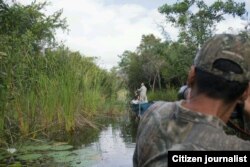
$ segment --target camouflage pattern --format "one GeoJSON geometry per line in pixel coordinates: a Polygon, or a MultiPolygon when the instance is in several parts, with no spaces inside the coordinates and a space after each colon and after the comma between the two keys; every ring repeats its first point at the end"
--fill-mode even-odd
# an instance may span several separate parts
{"type": "MultiPolygon", "coordinates": [[[[250,118],[245,115],[243,115],[243,125],[244,123],[243,127],[246,132],[250,134],[250,118]]],[[[250,140],[250,136],[249,135],[247,139],[250,140]]]]}
{"type": "Polygon", "coordinates": [[[223,34],[217,35],[216,35],[205,42],[205,43],[198,53],[197,54],[193,64],[203,70],[218,76],[220,76],[228,80],[242,82],[249,81],[250,75],[250,55],[249,57],[250,49],[250,43],[248,39],[247,38],[240,35],[223,34]],[[232,61],[239,65],[242,68],[243,72],[242,74],[230,73],[226,73],[226,74],[221,71],[217,69],[213,68],[213,63],[219,59],[227,59],[232,61]]]}
{"type": "Polygon", "coordinates": [[[134,167],[166,167],[168,162],[167,158],[168,150],[250,150],[250,142],[241,139],[234,135],[227,135],[224,131],[225,124],[219,119],[215,117],[202,114],[202,113],[191,111],[181,106],[182,101],[178,101],[176,102],[157,102],[150,107],[144,114],[140,121],[137,133],[137,137],[136,146],[133,158],[133,163],[134,167]]]}
{"type": "Polygon", "coordinates": [[[242,114],[242,118],[232,119],[229,120],[241,129],[240,130],[236,128],[233,128],[229,126],[225,127],[225,130],[227,134],[237,135],[239,137],[245,140],[250,140],[250,122],[249,118],[247,118],[245,114],[242,114]]]}
{"type": "Polygon", "coordinates": [[[224,132],[225,130],[226,134],[233,135],[235,135],[245,140],[250,140],[250,136],[245,133],[246,132],[248,133],[250,133],[246,130],[245,130],[244,125],[244,120],[240,119],[236,119],[237,118],[233,119],[230,119],[231,124],[227,125],[229,126],[224,127],[224,132]],[[234,124],[234,126],[230,125],[233,124],[234,124]],[[236,125],[238,128],[235,128],[236,125]],[[238,129],[239,127],[241,129],[238,129]],[[244,133],[243,130],[245,131],[245,132],[244,133]]]}

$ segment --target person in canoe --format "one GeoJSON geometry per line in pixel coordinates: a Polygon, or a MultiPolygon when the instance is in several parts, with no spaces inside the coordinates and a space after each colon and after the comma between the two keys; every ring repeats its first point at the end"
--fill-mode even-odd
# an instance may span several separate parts
{"type": "Polygon", "coordinates": [[[137,89],[137,90],[139,93],[139,101],[143,103],[147,103],[148,102],[147,97],[147,89],[143,82],[142,81],[140,89],[137,89]]]}

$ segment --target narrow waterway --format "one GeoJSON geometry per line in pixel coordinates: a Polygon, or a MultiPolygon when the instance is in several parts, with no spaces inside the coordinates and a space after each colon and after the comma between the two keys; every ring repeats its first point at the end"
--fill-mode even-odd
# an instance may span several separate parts
{"type": "Polygon", "coordinates": [[[135,142],[136,134],[138,123],[135,119],[128,115],[123,115],[125,116],[114,118],[102,118],[99,121],[100,124],[104,125],[101,131],[97,132],[93,130],[86,131],[86,133],[80,134],[74,137],[70,143],[75,147],[73,151],[76,156],[75,160],[71,162],[70,166],[73,167],[132,167],[132,160],[133,154],[135,147],[135,142]]]}
{"type": "Polygon", "coordinates": [[[93,156],[94,157],[89,157],[90,159],[89,160],[93,159],[93,161],[90,166],[95,167],[128,167],[132,166],[132,157],[135,146],[135,144],[132,139],[129,139],[129,136],[124,136],[124,135],[121,130],[122,129],[118,127],[114,128],[111,124],[109,126],[100,133],[98,141],[91,143],[90,146],[79,149],[87,150],[89,149],[93,151],[93,156]],[[94,154],[95,152],[96,154],[95,156],[94,154]]]}
{"type": "Polygon", "coordinates": [[[77,155],[82,156],[78,158],[81,159],[81,165],[85,164],[86,166],[93,167],[132,167],[132,158],[135,147],[135,138],[136,134],[137,122],[133,119],[128,119],[128,117],[124,117],[110,123],[104,128],[102,130],[98,135],[99,136],[87,145],[83,143],[76,151],[82,152],[84,154],[79,154],[77,155]]]}

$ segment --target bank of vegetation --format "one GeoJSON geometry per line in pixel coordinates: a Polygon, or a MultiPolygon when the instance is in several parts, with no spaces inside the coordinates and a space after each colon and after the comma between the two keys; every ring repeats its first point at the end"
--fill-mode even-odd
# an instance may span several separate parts
{"type": "Polygon", "coordinates": [[[82,130],[86,127],[96,128],[93,118],[97,115],[108,114],[111,112],[120,112],[124,110],[118,108],[117,103],[117,94],[122,86],[121,80],[117,78],[116,73],[107,71],[97,66],[93,57],[87,57],[77,52],[70,51],[63,43],[58,43],[55,39],[55,31],[59,29],[67,32],[67,26],[66,19],[62,18],[62,11],[60,10],[48,16],[41,12],[47,7],[47,2],[41,3],[34,2],[29,5],[7,2],[0,0],[0,103],[0,145],[6,145],[14,142],[21,138],[35,138],[42,134],[44,137],[48,137],[55,132],[62,132],[73,133],[78,130],[82,130]]]}

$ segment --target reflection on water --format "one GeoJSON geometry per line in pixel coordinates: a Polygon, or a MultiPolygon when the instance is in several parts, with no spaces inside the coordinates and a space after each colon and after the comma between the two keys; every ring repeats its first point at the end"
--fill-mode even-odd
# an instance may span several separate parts
{"type": "Polygon", "coordinates": [[[13,154],[8,153],[5,151],[4,153],[0,151],[0,166],[4,165],[5,167],[6,165],[20,166],[21,164],[25,166],[32,166],[63,167],[132,167],[132,158],[135,146],[135,138],[137,126],[137,123],[127,118],[120,118],[117,120],[105,118],[102,118],[99,123],[106,126],[101,131],[87,128],[75,135],[70,137],[66,136],[61,136],[62,141],[70,141],[68,145],[63,142],[49,143],[39,143],[28,142],[17,148],[18,149],[17,153],[13,154]]]}
{"type": "Polygon", "coordinates": [[[97,141],[93,142],[87,146],[83,147],[83,146],[78,149],[78,151],[82,151],[82,154],[77,154],[82,157],[78,158],[81,159],[81,165],[86,164],[87,160],[88,162],[88,166],[95,167],[131,167],[132,165],[132,158],[135,146],[135,143],[136,125],[133,125],[133,122],[128,121],[121,123],[121,121],[118,125],[117,123],[110,124],[104,129],[100,132],[99,137],[97,141]],[[86,159],[86,151],[83,150],[92,150],[92,155],[87,157],[90,159],[86,159]],[[86,160],[86,162],[82,161],[86,160]]]}
{"type": "Polygon", "coordinates": [[[124,143],[124,139],[122,138],[121,131],[120,129],[113,129],[110,125],[106,130],[102,131],[100,135],[99,141],[93,144],[92,148],[100,153],[101,157],[101,160],[96,164],[92,166],[95,167],[101,167],[105,166],[110,167],[116,167],[120,166],[121,167],[125,167],[132,166],[132,157],[135,145],[134,143],[124,143]]]}

